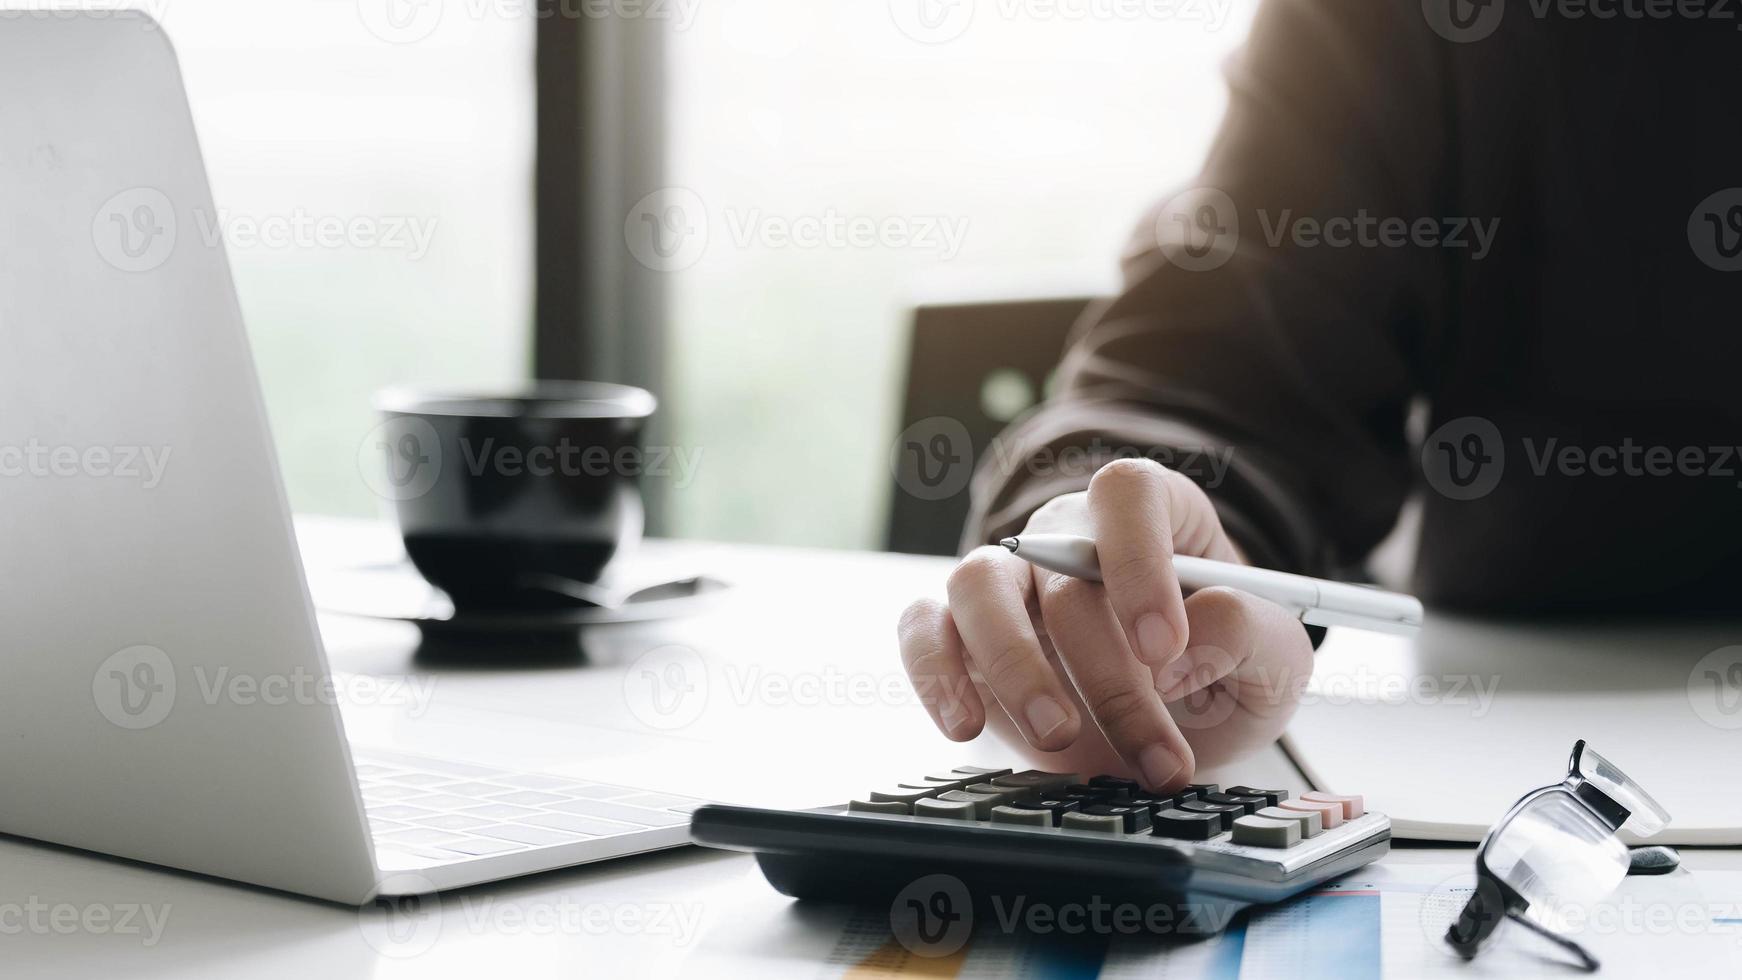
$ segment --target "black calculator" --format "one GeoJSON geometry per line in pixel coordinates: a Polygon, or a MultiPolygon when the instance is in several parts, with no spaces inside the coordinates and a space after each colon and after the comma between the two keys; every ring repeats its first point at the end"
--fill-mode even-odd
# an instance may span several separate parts
{"type": "Polygon", "coordinates": [[[1168,792],[1153,792],[1125,778],[964,766],[874,790],[844,805],[798,811],[707,804],[692,814],[692,838],[702,845],[752,852],[772,887],[795,898],[872,905],[894,903],[918,881],[947,876],[977,905],[1094,902],[1170,908],[1169,928],[1184,935],[1216,933],[1246,906],[1278,902],[1375,861],[1389,850],[1390,822],[1383,814],[1367,811],[1361,796],[1310,792],[1294,797],[1288,791],[1239,785],[1196,784],[1168,792]]]}

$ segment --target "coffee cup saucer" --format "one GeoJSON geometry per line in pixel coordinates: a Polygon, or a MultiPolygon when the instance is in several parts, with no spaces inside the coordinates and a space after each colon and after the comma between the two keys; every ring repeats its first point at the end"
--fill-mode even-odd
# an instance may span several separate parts
{"type": "Polygon", "coordinates": [[[626,572],[607,581],[611,589],[622,596],[619,603],[609,607],[579,603],[524,608],[474,608],[458,606],[444,591],[426,581],[408,560],[355,564],[310,575],[311,596],[318,611],[347,617],[411,623],[419,627],[426,636],[563,633],[587,627],[665,620],[701,613],[731,586],[723,580],[706,574],[672,576],[669,569],[659,569],[657,574],[626,572]]]}

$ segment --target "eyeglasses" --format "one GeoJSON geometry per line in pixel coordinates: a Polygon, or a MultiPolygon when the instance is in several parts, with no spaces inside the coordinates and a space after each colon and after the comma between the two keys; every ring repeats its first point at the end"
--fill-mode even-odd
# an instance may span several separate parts
{"type": "Polygon", "coordinates": [[[1622,829],[1646,838],[1665,827],[1670,815],[1630,778],[1580,740],[1573,747],[1566,777],[1560,784],[1535,790],[1522,797],[1485,836],[1476,854],[1476,890],[1444,937],[1462,958],[1471,959],[1505,919],[1515,922],[1576,956],[1585,971],[1598,969],[1598,960],[1565,934],[1560,912],[1567,907],[1601,899],[1616,888],[1628,872],[1631,857],[1617,835],[1622,829]]]}

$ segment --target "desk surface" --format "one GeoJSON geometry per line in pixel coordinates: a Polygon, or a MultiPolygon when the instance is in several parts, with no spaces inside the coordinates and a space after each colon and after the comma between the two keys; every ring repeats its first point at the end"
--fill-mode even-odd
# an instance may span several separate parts
{"type": "MultiPolygon", "coordinates": [[[[953,745],[937,736],[901,684],[892,631],[899,610],[916,595],[941,592],[946,561],[898,556],[703,544],[655,545],[648,547],[649,561],[679,561],[735,582],[731,600],[692,620],[601,629],[588,638],[587,657],[490,666],[418,657],[416,631],[405,625],[322,618],[334,670],[363,677],[426,679],[430,697],[390,704],[346,705],[346,721],[355,740],[559,772],[573,772],[712,796],[805,805],[838,800],[883,778],[959,762],[995,762],[1008,757],[996,744],[953,745]],[[625,679],[652,651],[656,657],[696,657],[706,665],[707,696],[676,725],[636,709],[625,679]]],[[[434,945],[414,957],[382,953],[374,923],[353,910],[9,838],[0,838],[0,927],[6,976],[286,977],[295,978],[646,975],[706,972],[706,930],[731,912],[722,906],[753,871],[749,857],[690,848],[547,874],[445,895],[434,945]]],[[[319,521],[301,527],[311,569],[393,550],[391,537],[319,521]]],[[[1305,788],[1280,751],[1269,750],[1211,777],[1305,788]]],[[[1467,862],[1469,848],[1394,849],[1386,863],[1467,862]]],[[[1742,869],[1742,849],[1690,849],[1683,852],[1689,867],[1742,869]]]]}

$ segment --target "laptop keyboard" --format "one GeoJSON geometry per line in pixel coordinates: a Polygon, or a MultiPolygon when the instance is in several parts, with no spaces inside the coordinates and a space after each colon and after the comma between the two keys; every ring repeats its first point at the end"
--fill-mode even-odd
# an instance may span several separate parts
{"type": "Polygon", "coordinates": [[[393,761],[358,751],[354,764],[375,846],[431,859],[452,861],[688,825],[690,812],[707,802],[699,799],[559,776],[494,769],[439,760],[393,761]]]}

